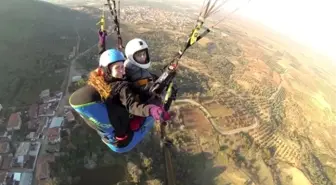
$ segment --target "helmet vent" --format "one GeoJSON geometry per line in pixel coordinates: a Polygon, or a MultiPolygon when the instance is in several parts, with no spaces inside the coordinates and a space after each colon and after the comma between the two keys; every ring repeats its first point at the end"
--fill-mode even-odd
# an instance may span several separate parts
{"type": "Polygon", "coordinates": [[[142,47],[143,43],[142,40],[141,42],[140,40],[139,43],[142,47]]]}

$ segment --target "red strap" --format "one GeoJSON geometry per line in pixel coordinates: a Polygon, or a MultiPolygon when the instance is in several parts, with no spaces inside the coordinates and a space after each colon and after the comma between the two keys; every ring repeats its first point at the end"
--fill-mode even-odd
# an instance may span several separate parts
{"type": "Polygon", "coordinates": [[[145,118],[144,117],[134,116],[134,117],[130,122],[130,128],[132,131],[136,131],[140,128],[143,123],[145,118]]]}
{"type": "Polygon", "coordinates": [[[115,137],[117,141],[118,140],[119,141],[124,140],[129,136],[127,135],[123,136],[125,137],[115,137]]]}

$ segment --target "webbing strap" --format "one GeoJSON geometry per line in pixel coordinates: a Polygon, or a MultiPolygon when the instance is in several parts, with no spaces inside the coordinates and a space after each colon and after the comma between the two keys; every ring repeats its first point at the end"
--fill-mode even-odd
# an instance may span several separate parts
{"type": "Polygon", "coordinates": [[[149,81],[148,79],[139,79],[141,80],[137,80],[136,83],[139,87],[140,86],[147,85],[149,81]]]}

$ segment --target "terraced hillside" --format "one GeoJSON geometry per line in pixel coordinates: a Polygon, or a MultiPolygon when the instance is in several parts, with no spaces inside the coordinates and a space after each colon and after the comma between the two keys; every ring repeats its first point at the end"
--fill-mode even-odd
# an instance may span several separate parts
{"type": "MultiPolygon", "coordinates": [[[[203,162],[199,161],[196,165],[202,166],[206,164],[203,160],[218,158],[222,152],[222,150],[229,146],[229,151],[235,151],[241,149],[245,150],[254,146],[260,151],[269,151],[269,157],[263,157],[263,161],[278,161],[274,164],[268,163],[270,169],[272,174],[273,180],[279,182],[278,171],[281,167],[274,165],[280,162],[286,163],[302,171],[305,176],[309,178],[312,184],[323,184],[328,185],[332,183],[324,171],[323,167],[317,158],[312,154],[303,149],[300,145],[291,140],[286,136],[281,134],[280,129],[272,119],[265,119],[257,116],[260,114],[258,106],[253,106],[256,100],[249,101],[245,101],[246,107],[255,107],[249,112],[256,112],[255,116],[261,121],[257,127],[248,131],[247,134],[252,141],[244,144],[244,140],[238,139],[240,135],[227,128],[223,129],[222,124],[217,122],[215,114],[225,118],[227,114],[219,114],[221,110],[228,109],[228,107],[218,104],[218,102],[229,102],[224,99],[220,99],[216,101],[208,99],[204,100],[205,104],[200,104],[193,100],[189,99],[181,99],[177,101],[180,116],[187,112],[184,110],[189,110],[188,114],[190,118],[181,120],[177,119],[180,123],[187,122],[186,124],[191,125],[196,124],[196,130],[193,126],[195,132],[190,132],[192,127],[188,126],[187,129],[174,136],[173,137],[180,151],[196,154],[201,152],[203,162]],[[207,128],[208,123],[204,120],[199,120],[200,116],[191,110],[201,110],[210,123],[216,125],[212,131],[207,128]],[[215,135],[218,143],[212,142],[216,139],[211,140],[215,135]],[[224,141],[219,141],[218,139],[224,137],[224,141]],[[188,109],[184,109],[183,106],[188,106],[188,109]],[[222,135],[218,138],[217,134],[222,135]],[[227,138],[236,138],[232,140],[227,138]],[[184,137],[188,134],[188,138],[184,137]],[[192,107],[189,106],[192,102],[192,107]],[[195,118],[196,120],[190,119],[195,118]]],[[[231,120],[231,123],[234,125],[251,116],[246,109],[232,113],[226,120],[231,120]]],[[[273,102],[264,100],[262,108],[269,109],[270,115],[272,107],[271,104],[276,105],[281,102],[273,102]]],[[[240,105],[238,98],[234,101],[231,99],[231,104],[240,105]]],[[[243,157],[243,153],[240,153],[241,157],[243,157]]],[[[247,161],[253,160],[246,158],[247,161]]],[[[196,172],[201,174],[201,171],[196,172]]],[[[195,181],[198,179],[195,177],[195,181]]]]}
{"type": "Polygon", "coordinates": [[[272,128],[265,123],[263,124],[262,124],[257,128],[253,130],[248,133],[258,145],[262,147],[267,149],[270,148],[274,149],[273,157],[281,161],[286,162],[293,165],[293,166],[297,167],[300,165],[302,156],[301,157],[301,152],[299,147],[289,141],[285,139],[279,134],[275,132],[272,128]]]}
{"type": "Polygon", "coordinates": [[[228,119],[233,121],[232,124],[237,123],[233,120],[239,120],[250,117],[249,114],[253,114],[261,120],[259,127],[255,128],[247,133],[253,138],[254,142],[263,148],[274,148],[274,157],[282,161],[287,162],[295,166],[299,165],[301,160],[301,156],[300,147],[296,144],[290,141],[281,135],[277,131],[277,126],[281,120],[281,114],[278,114],[282,111],[281,108],[281,100],[283,100],[285,96],[285,93],[282,88],[280,95],[277,91],[275,94],[270,100],[264,99],[258,99],[250,97],[251,98],[246,99],[241,96],[232,97],[233,94],[225,94],[218,102],[225,104],[230,107],[234,106],[242,112],[241,116],[233,115],[227,118],[228,119]],[[282,97],[280,98],[272,98],[274,97],[282,97]]]}
{"type": "Polygon", "coordinates": [[[330,180],[324,171],[322,166],[319,161],[315,156],[293,140],[288,135],[283,135],[281,131],[284,117],[285,119],[283,102],[286,96],[286,93],[283,88],[279,88],[271,98],[250,96],[247,94],[239,94],[237,95],[231,91],[227,91],[215,99],[207,98],[201,99],[202,104],[201,106],[209,113],[206,113],[207,117],[212,119],[214,123],[217,127],[222,127],[228,129],[225,133],[228,133],[229,128],[234,129],[241,126],[247,126],[252,123],[250,118],[254,117],[260,120],[259,126],[247,132],[249,136],[258,147],[259,148],[267,151],[271,151],[271,158],[287,163],[299,169],[315,184],[332,184],[330,180]],[[249,123],[244,123],[244,121],[249,121],[249,123]],[[315,178],[311,178],[312,175],[315,178]]]}

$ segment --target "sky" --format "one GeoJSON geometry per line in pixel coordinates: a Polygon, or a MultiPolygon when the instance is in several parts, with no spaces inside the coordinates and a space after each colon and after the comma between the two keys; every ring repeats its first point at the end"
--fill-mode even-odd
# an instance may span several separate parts
{"type": "Polygon", "coordinates": [[[293,40],[311,47],[316,51],[332,58],[335,65],[336,63],[336,4],[336,0],[251,0],[250,2],[241,0],[232,0],[229,2],[236,1],[236,7],[241,7],[237,13],[259,22],[289,37],[293,40]]]}

